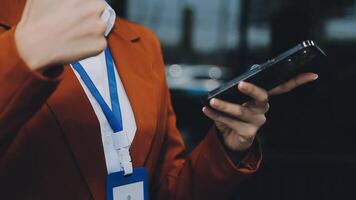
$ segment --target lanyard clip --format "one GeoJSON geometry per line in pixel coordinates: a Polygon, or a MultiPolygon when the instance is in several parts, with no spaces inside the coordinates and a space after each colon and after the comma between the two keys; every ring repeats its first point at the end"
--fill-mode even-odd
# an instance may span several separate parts
{"type": "Polygon", "coordinates": [[[125,148],[129,148],[130,145],[128,137],[126,133],[113,133],[112,135],[114,148],[117,149],[125,148]]]}
{"type": "Polygon", "coordinates": [[[121,148],[117,150],[119,158],[121,167],[124,172],[124,174],[125,176],[130,175],[133,173],[133,168],[131,160],[131,155],[130,157],[129,149],[127,148],[121,148]]]}
{"type": "Polygon", "coordinates": [[[117,151],[120,163],[121,168],[124,172],[124,174],[125,176],[130,175],[133,173],[133,168],[131,160],[131,158],[129,150],[130,145],[128,137],[126,133],[116,133],[112,134],[113,139],[113,143],[114,147],[117,151]]]}

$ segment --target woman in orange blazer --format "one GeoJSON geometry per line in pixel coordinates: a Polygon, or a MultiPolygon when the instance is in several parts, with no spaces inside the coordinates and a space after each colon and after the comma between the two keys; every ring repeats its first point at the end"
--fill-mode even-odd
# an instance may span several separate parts
{"type": "MultiPolygon", "coordinates": [[[[106,47],[106,40],[101,29],[100,16],[103,11],[103,7],[98,0],[27,0],[27,5],[25,0],[0,0],[0,198],[5,200],[20,199],[33,199],[37,200],[54,199],[90,199],[101,200],[105,199],[105,180],[107,174],[99,124],[92,107],[74,73],[66,64],[100,53],[106,47]]],[[[132,107],[137,125],[137,132],[130,149],[134,166],[143,166],[149,171],[150,195],[153,199],[226,199],[231,195],[239,182],[258,169],[261,159],[261,150],[254,138],[259,128],[265,122],[264,115],[268,109],[267,92],[247,83],[239,89],[256,99],[254,103],[243,106],[217,101],[212,106],[221,111],[236,117],[228,117],[205,108],[204,113],[214,120],[216,124],[200,144],[188,157],[184,153],[184,143],[175,125],[176,119],[171,104],[169,92],[166,84],[164,68],[159,41],[152,32],[141,26],[119,18],[107,40],[132,107]]],[[[286,92],[302,84],[316,79],[316,74],[304,74],[270,92],[276,94],[286,92]]]]}

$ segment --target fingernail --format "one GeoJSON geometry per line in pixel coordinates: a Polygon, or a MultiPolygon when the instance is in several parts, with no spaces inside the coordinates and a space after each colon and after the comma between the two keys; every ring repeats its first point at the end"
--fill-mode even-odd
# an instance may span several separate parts
{"type": "Polygon", "coordinates": [[[241,89],[245,89],[246,87],[246,83],[243,81],[241,81],[238,85],[239,88],[241,89]]]}
{"type": "Polygon", "coordinates": [[[210,105],[213,106],[217,106],[218,103],[216,99],[213,98],[210,102],[210,105]]]}
{"type": "Polygon", "coordinates": [[[317,74],[315,74],[313,80],[317,80],[319,77],[317,74]]]}
{"type": "Polygon", "coordinates": [[[202,110],[204,114],[208,115],[209,113],[209,111],[205,106],[202,110]]]}

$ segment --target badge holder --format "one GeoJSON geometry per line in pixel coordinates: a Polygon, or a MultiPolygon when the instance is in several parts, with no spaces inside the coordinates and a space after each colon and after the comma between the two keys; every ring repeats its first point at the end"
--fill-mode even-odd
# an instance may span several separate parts
{"type": "Polygon", "coordinates": [[[107,200],[149,200],[148,189],[148,174],[145,168],[134,168],[132,175],[125,176],[123,171],[119,172],[113,173],[107,176],[107,200]]]}

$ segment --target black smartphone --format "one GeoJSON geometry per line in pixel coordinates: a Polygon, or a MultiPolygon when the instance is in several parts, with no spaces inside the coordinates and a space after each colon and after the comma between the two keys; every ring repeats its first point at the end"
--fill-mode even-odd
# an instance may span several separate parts
{"type": "Polygon", "coordinates": [[[305,72],[311,72],[314,70],[308,64],[314,59],[326,56],[325,52],[316,44],[310,39],[299,44],[274,58],[262,64],[256,64],[250,67],[246,72],[223,85],[209,92],[204,99],[204,104],[208,106],[208,102],[213,98],[224,100],[229,102],[241,104],[247,102],[251,98],[238,91],[237,86],[242,80],[256,85],[266,90],[270,90],[282,83],[287,81],[299,74],[305,72]]]}

